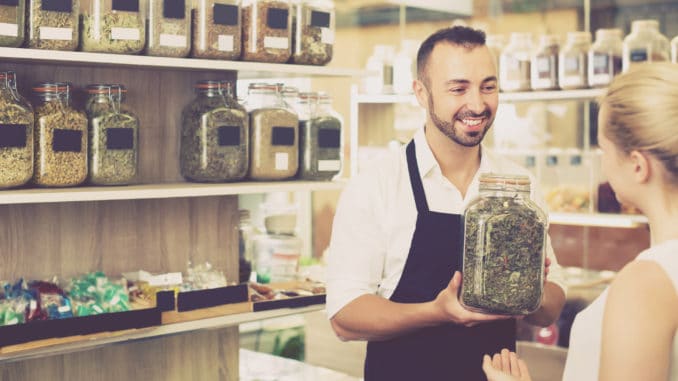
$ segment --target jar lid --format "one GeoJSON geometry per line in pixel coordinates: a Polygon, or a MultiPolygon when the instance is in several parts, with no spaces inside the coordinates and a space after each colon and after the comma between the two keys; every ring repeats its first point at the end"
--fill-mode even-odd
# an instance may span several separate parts
{"type": "Polygon", "coordinates": [[[552,45],[558,45],[560,42],[560,38],[558,35],[548,34],[546,35],[541,35],[540,38],[540,43],[543,45],[551,46],[552,45]]]}
{"type": "Polygon", "coordinates": [[[494,173],[483,173],[480,177],[480,185],[499,186],[509,185],[510,186],[529,186],[531,182],[529,177],[525,175],[500,174],[494,173]]]}
{"type": "Polygon", "coordinates": [[[300,92],[298,96],[299,96],[299,100],[303,102],[309,102],[320,99],[319,98],[319,94],[316,92],[300,92]]]}
{"type": "Polygon", "coordinates": [[[32,87],[32,90],[37,93],[51,93],[66,92],[70,90],[70,83],[64,82],[42,82],[38,83],[32,87]]]}
{"type": "Polygon", "coordinates": [[[582,43],[591,42],[591,36],[590,32],[580,31],[575,31],[573,32],[568,32],[567,35],[568,42],[582,43]]]}
{"type": "Polygon", "coordinates": [[[617,38],[621,39],[623,35],[623,31],[621,29],[617,28],[601,28],[596,31],[596,39],[607,38],[617,38]]]}
{"type": "Polygon", "coordinates": [[[658,20],[650,19],[647,19],[643,20],[636,20],[632,21],[631,25],[631,29],[633,30],[642,29],[648,29],[659,30],[659,22],[658,20]]]}
{"type": "Polygon", "coordinates": [[[195,89],[216,89],[227,88],[231,87],[231,83],[229,81],[225,80],[200,80],[195,83],[194,86],[195,89]]]}
{"type": "Polygon", "coordinates": [[[256,90],[275,91],[280,92],[284,89],[284,85],[280,83],[251,83],[248,87],[249,90],[256,90]]]}
{"type": "Polygon", "coordinates": [[[0,71],[0,80],[9,79],[14,79],[16,75],[15,72],[11,71],[0,71]]]}

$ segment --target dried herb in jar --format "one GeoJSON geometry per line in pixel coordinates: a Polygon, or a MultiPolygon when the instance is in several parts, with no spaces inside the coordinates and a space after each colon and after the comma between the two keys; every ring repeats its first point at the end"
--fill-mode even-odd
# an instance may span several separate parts
{"type": "Polygon", "coordinates": [[[240,7],[237,2],[232,3],[222,0],[202,0],[197,7],[193,9],[192,50],[192,56],[201,58],[235,60],[241,57],[242,35],[240,16],[240,7]]]}
{"type": "Polygon", "coordinates": [[[284,63],[288,61],[291,55],[291,23],[290,8],[288,2],[261,0],[242,7],[243,21],[243,52],[242,56],[243,60],[276,63],[284,63]]]}
{"type": "Polygon", "coordinates": [[[5,0],[0,5],[0,22],[3,26],[0,36],[0,46],[11,47],[18,47],[22,45],[24,41],[25,31],[25,0],[5,0]]]}
{"type": "Polygon", "coordinates": [[[322,116],[305,121],[300,121],[299,126],[300,141],[299,177],[303,179],[312,180],[330,180],[341,170],[341,121],[333,116],[322,116]]]}
{"type": "Polygon", "coordinates": [[[99,15],[87,13],[82,13],[82,26],[81,39],[82,51],[128,54],[133,54],[141,52],[145,45],[145,24],[138,12],[112,12],[105,12],[99,15]]]}
{"type": "Polygon", "coordinates": [[[30,9],[27,14],[28,34],[27,47],[32,48],[55,50],[76,50],[78,44],[79,28],[79,0],[70,0],[56,1],[30,0],[30,9]]]}
{"type": "Polygon", "coordinates": [[[33,172],[33,137],[34,117],[29,105],[22,104],[20,100],[15,98],[6,82],[7,73],[0,73],[0,188],[5,188],[23,185],[31,179],[33,172]]]}
{"type": "Polygon", "coordinates": [[[190,51],[191,22],[190,1],[186,0],[150,0],[150,9],[147,30],[147,54],[156,56],[177,57],[186,57],[190,51]]]}
{"type": "Polygon", "coordinates": [[[252,136],[251,162],[249,175],[252,179],[261,180],[275,180],[289,178],[295,175],[298,169],[298,116],[286,109],[270,108],[263,108],[251,111],[250,116],[252,136]]]}
{"type": "Polygon", "coordinates": [[[296,6],[296,11],[293,16],[293,52],[291,61],[298,64],[325,65],[332,59],[334,40],[333,10],[326,10],[316,9],[309,7],[305,4],[300,4],[296,6]]]}

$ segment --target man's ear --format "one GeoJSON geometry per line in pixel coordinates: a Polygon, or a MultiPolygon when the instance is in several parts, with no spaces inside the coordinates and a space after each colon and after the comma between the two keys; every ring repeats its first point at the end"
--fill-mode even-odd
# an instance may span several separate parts
{"type": "Polygon", "coordinates": [[[645,183],[649,181],[652,171],[651,162],[647,155],[643,152],[634,150],[629,155],[629,160],[632,167],[634,180],[638,183],[645,183]]]}
{"type": "Polygon", "coordinates": [[[428,100],[429,94],[428,90],[423,82],[416,78],[413,82],[413,90],[419,104],[423,109],[428,109],[429,104],[428,100]]]}

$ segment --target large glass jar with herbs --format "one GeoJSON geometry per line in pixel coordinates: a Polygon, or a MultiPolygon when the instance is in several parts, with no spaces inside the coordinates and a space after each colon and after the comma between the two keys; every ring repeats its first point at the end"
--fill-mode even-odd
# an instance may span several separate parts
{"type": "Polygon", "coordinates": [[[195,6],[192,13],[193,26],[192,31],[192,56],[201,58],[235,60],[241,57],[242,34],[241,23],[241,0],[196,0],[195,6]]]}
{"type": "Polygon", "coordinates": [[[76,50],[79,40],[79,18],[80,4],[79,0],[29,0],[29,5],[27,11],[27,47],[32,48],[55,50],[65,50],[69,51],[76,50]]]}
{"type": "Polygon", "coordinates": [[[70,87],[69,83],[53,82],[38,83],[32,90],[36,98],[35,109],[35,153],[33,182],[37,185],[58,187],[78,185],[86,180],[88,169],[87,153],[88,149],[87,128],[87,118],[85,114],[72,108],[70,104],[70,87]]]}
{"type": "Polygon", "coordinates": [[[15,77],[13,72],[0,72],[0,169],[0,188],[6,188],[20,186],[28,182],[33,174],[33,139],[34,117],[31,105],[16,93],[15,77]]]}
{"type": "Polygon", "coordinates": [[[188,55],[190,51],[191,29],[191,0],[149,0],[148,7],[147,41],[146,54],[154,56],[179,57],[184,57],[188,55]]]}
{"type": "Polygon", "coordinates": [[[18,47],[23,44],[25,35],[25,18],[26,0],[4,0],[0,2],[0,46],[11,47],[18,47]]]}
{"type": "Polygon", "coordinates": [[[492,314],[525,315],[534,311],[540,306],[543,290],[547,216],[530,198],[530,177],[524,176],[489,174],[482,174],[480,178],[479,196],[469,204],[464,213],[463,279],[460,291],[460,302],[469,310],[492,314]]]}
{"type": "Polygon", "coordinates": [[[243,0],[242,7],[243,45],[242,60],[277,63],[286,63],[291,56],[292,22],[289,0],[243,0]]]}
{"type": "Polygon", "coordinates": [[[138,138],[139,120],[135,113],[124,103],[127,91],[123,85],[117,84],[95,84],[87,86],[88,97],[86,104],[86,111],[89,122],[89,174],[88,179],[90,183],[100,185],[123,185],[135,182],[137,174],[138,158],[138,138]]]}
{"type": "Polygon", "coordinates": [[[325,65],[332,59],[335,35],[335,13],[334,2],[330,0],[292,0],[292,23],[293,27],[292,34],[292,62],[297,64],[320,65],[325,65]]]}
{"type": "Polygon", "coordinates": [[[248,115],[244,108],[233,97],[230,83],[224,81],[207,80],[197,82],[194,86],[197,97],[183,109],[182,116],[180,151],[180,163],[182,176],[191,181],[204,182],[211,182],[234,181],[244,178],[248,169],[250,138],[248,127],[248,115]]]}
{"type": "Polygon", "coordinates": [[[249,171],[249,178],[256,180],[276,180],[289,178],[294,176],[298,169],[298,115],[291,107],[282,100],[281,93],[283,86],[278,84],[254,83],[249,85],[246,106],[250,116],[251,152],[249,171]]]}
{"type": "Polygon", "coordinates": [[[341,169],[342,162],[341,143],[342,118],[332,107],[332,99],[326,92],[318,93],[301,93],[299,100],[300,119],[299,126],[300,141],[299,139],[300,153],[298,177],[307,180],[331,180],[341,169]]]}
{"type": "Polygon", "coordinates": [[[82,21],[81,42],[81,49],[85,51],[130,54],[135,54],[141,52],[145,45],[145,18],[139,0],[82,0],[81,17],[82,21]]]}

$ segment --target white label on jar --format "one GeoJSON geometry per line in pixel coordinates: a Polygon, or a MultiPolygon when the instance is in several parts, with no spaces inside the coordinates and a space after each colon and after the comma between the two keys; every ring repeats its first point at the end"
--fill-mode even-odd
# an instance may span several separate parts
{"type": "Polygon", "coordinates": [[[0,23],[0,35],[5,36],[18,37],[18,24],[2,23],[0,23]]]}
{"type": "Polygon", "coordinates": [[[160,34],[159,39],[159,45],[169,47],[186,47],[187,41],[186,36],[181,35],[167,34],[160,34]]]}
{"type": "Polygon", "coordinates": [[[575,56],[576,57],[566,57],[565,59],[564,70],[569,73],[574,73],[572,72],[578,73],[579,69],[579,57],[575,56]]]}
{"type": "Polygon", "coordinates": [[[335,40],[335,36],[334,31],[329,28],[321,28],[321,42],[324,44],[333,44],[335,40]]]}
{"type": "Polygon", "coordinates": [[[288,170],[289,166],[289,162],[288,153],[281,152],[277,152],[276,154],[275,152],[275,170],[285,171],[288,170]]]}
{"type": "Polygon", "coordinates": [[[339,160],[319,160],[318,163],[318,170],[321,171],[339,171],[341,168],[341,161],[339,160]]]}
{"type": "Polygon", "coordinates": [[[288,49],[289,47],[289,41],[287,37],[276,37],[266,36],[264,39],[264,48],[283,49],[288,49]]]}
{"type": "Polygon", "coordinates": [[[136,41],[140,40],[140,32],[138,28],[133,28],[111,27],[111,40],[132,40],[136,41]]]}
{"type": "Polygon", "coordinates": [[[70,41],[73,37],[73,28],[43,27],[39,27],[39,39],[44,40],[65,40],[70,41]]]}
{"type": "Polygon", "coordinates": [[[218,45],[217,49],[220,51],[230,52],[234,51],[234,36],[232,35],[219,35],[218,38],[218,45]]]}
{"type": "Polygon", "coordinates": [[[537,58],[537,70],[540,75],[544,74],[549,77],[551,71],[550,58],[549,56],[541,56],[537,58]]]}

